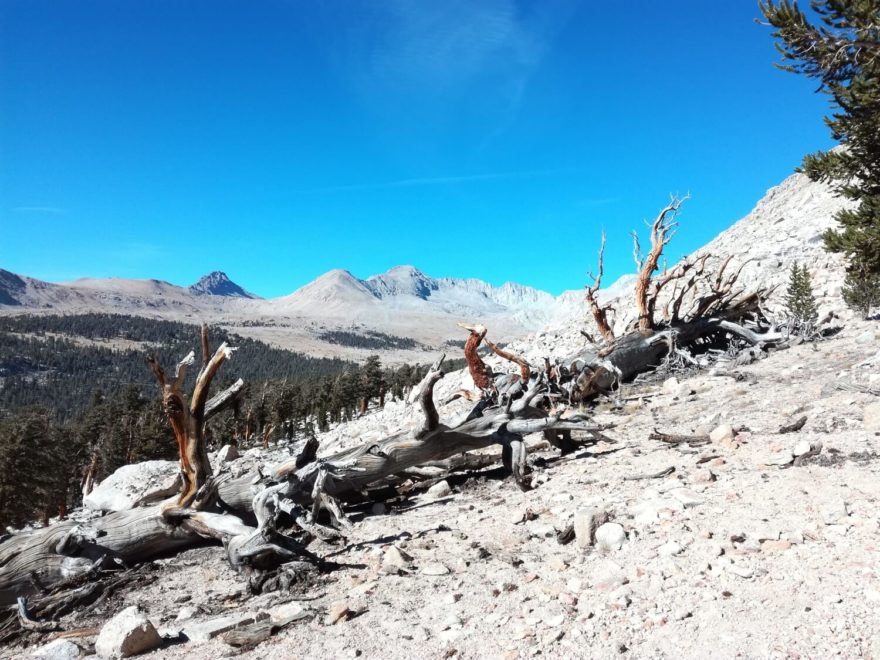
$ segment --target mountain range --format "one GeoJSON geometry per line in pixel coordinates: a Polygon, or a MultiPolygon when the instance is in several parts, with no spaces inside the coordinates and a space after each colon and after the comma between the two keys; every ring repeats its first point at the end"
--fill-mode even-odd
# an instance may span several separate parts
{"type": "MultiPolygon", "coordinates": [[[[489,327],[498,341],[550,327],[581,325],[586,315],[583,290],[570,290],[558,296],[513,282],[496,287],[477,279],[434,278],[407,264],[361,280],[345,269],[332,270],[290,294],[265,300],[245,290],[220,271],[211,272],[187,288],[159,280],[81,279],[65,283],[50,283],[0,269],[0,314],[109,312],[219,325],[275,345],[317,355],[361,358],[378,347],[359,345],[358,338],[383,334],[415,340],[416,348],[389,348],[385,359],[424,361],[426,352],[465,338],[457,322],[479,322],[489,327]],[[339,329],[348,340],[340,341],[339,329]]],[[[843,275],[841,258],[824,252],[821,235],[834,224],[833,214],[845,204],[826,187],[797,173],[769,191],[753,211],[698,251],[733,257],[736,263],[746,262],[740,280],[744,286],[775,285],[777,302],[783,294],[788,270],[793,262],[800,261],[812,269],[818,302],[841,312],[840,293],[843,275]]],[[[599,294],[606,300],[622,299],[614,307],[626,311],[635,276],[626,275],[599,294]]],[[[617,321],[625,323],[628,315],[620,314],[617,321]]]]}
{"type": "Polygon", "coordinates": [[[191,286],[183,287],[159,280],[139,280],[115,278],[95,279],[85,278],[63,283],[51,283],[0,269],[0,313],[73,313],[100,312],[128,314],[221,325],[276,345],[320,355],[362,356],[364,349],[321,340],[321,336],[340,329],[354,336],[376,333],[412,339],[418,343],[417,349],[395,350],[396,358],[410,359],[464,336],[457,326],[458,321],[482,322],[502,336],[517,336],[539,329],[576,310],[583,295],[575,290],[559,296],[511,282],[497,287],[477,279],[433,278],[407,264],[361,280],[344,269],[332,270],[286,296],[266,300],[247,291],[219,270],[208,274],[191,286]]]}

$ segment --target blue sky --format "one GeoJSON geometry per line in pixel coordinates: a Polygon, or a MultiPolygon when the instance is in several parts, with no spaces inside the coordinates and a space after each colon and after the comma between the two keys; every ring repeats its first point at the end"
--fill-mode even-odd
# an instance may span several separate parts
{"type": "Polygon", "coordinates": [[[154,277],[185,285],[218,268],[247,289],[267,297],[286,294],[331,268],[347,268],[360,278],[410,262],[433,276],[479,277],[496,284],[511,280],[556,292],[584,285],[586,272],[594,267],[601,226],[608,231],[606,281],[633,269],[629,232],[662,208],[670,193],[691,193],[670,258],[694,250],[749,211],[766,190],[790,174],[804,153],[832,145],[821,119],[828,106],[810,81],[779,71],[769,28],[756,25],[757,3],[752,0],[634,0],[628,3],[563,0],[228,1],[224,0],[0,0],[0,268],[54,281],[86,276],[154,277]]]}

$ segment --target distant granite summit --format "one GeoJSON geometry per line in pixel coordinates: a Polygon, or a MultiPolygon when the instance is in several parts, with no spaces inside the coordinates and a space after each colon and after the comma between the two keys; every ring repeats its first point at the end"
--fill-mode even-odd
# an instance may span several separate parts
{"type": "Polygon", "coordinates": [[[225,273],[221,271],[214,271],[199,279],[196,283],[187,288],[195,295],[209,295],[255,299],[258,297],[248,292],[238,285],[229,279],[225,273]]]}

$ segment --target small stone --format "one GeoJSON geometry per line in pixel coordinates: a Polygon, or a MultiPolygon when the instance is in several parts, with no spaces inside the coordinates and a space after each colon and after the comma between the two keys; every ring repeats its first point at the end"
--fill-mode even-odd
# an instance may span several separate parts
{"type": "Polygon", "coordinates": [[[441,576],[449,574],[450,570],[445,565],[438,563],[429,563],[424,566],[421,571],[422,574],[430,576],[441,576]]]}
{"type": "Polygon", "coordinates": [[[664,393],[673,396],[677,395],[679,388],[680,384],[677,378],[673,376],[664,381],[662,387],[664,393]]]}
{"type": "Polygon", "coordinates": [[[112,618],[102,627],[95,644],[95,651],[98,656],[107,659],[125,658],[155,649],[162,644],[162,639],[153,625],[138,606],[131,606],[123,610],[112,618]]]}
{"type": "Polygon", "coordinates": [[[659,512],[667,507],[663,502],[655,499],[648,499],[638,503],[631,509],[631,515],[635,524],[639,527],[648,527],[658,522],[659,518],[659,512]]]}
{"type": "Polygon", "coordinates": [[[231,462],[239,458],[240,455],[236,446],[232,444],[226,444],[218,451],[216,461],[221,464],[231,462]]]}
{"type": "Polygon", "coordinates": [[[660,546],[657,550],[659,556],[670,557],[680,554],[683,550],[681,545],[674,541],[668,541],[660,546]]]}
{"type": "Polygon", "coordinates": [[[704,503],[703,499],[698,496],[697,494],[690,490],[685,488],[676,488],[669,491],[670,495],[680,502],[684,508],[692,508],[704,503]]]}
{"type": "Polygon", "coordinates": [[[732,573],[742,578],[747,579],[753,577],[754,573],[752,569],[736,564],[731,564],[727,568],[728,572],[732,573]]]}
{"type": "Polygon", "coordinates": [[[625,572],[621,566],[609,560],[599,563],[593,570],[591,577],[591,582],[592,586],[596,591],[603,592],[610,592],[625,584],[628,579],[625,572]]]}
{"type": "Polygon", "coordinates": [[[436,500],[450,496],[452,492],[450,485],[445,479],[431,486],[426,492],[425,495],[428,499],[436,500]]]}
{"type": "Polygon", "coordinates": [[[730,424],[723,424],[716,427],[709,435],[710,440],[714,443],[719,444],[732,442],[735,437],[735,432],[730,424]]]}
{"type": "Polygon", "coordinates": [[[552,555],[546,560],[547,567],[556,572],[562,572],[568,568],[568,563],[561,557],[557,555],[552,555]]]}
{"type": "Polygon", "coordinates": [[[622,586],[612,592],[608,595],[607,606],[609,609],[618,610],[626,609],[632,602],[630,596],[631,592],[629,586],[622,586]]]}
{"type": "Polygon", "coordinates": [[[795,444],[795,445],[791,452],[793,456],[797,457],[805,455],[810,452],[811,448],[810,441],[802,440],[795,444]]]}
{"type": "Polygon", "coordinates": [[[795,457],[790,451],[782,451],[777,453],[771,454],[763,461],[764,465],[783,466],[791,464],[795,457]]]}
{"type": "Polygon", "coordinates": [[[196,615],[199,611],[197,607],[193,606],[185,606],[180,609],[176,617],[176,621],[182,621],[190,619],[196,615]]]}
{"type": "Polygon", "coordinates": [[[549,627],[556,627],[561,626],[564,622],[566,617],[564,612],[557,610],[547,610],[543,616],[543,623],[549,627]]]}
{"type": "Polygon", "coordinates": [[[325,620],[325,625],[333,625],[341,622],[347,619],[352,612],[345,601],[336,601],[329,606],[325,620]]]}
{"type": "Polygon", "coordinates": [[[402,570],[407,570],[412,562],[412,557],[395,546],[389,546],[384,552],[382,566],[383,572],[395,574],[402,570]]]}
{"type": "Polygon", "coordinates": [[[857,336],[855,340],[857,343],[866,344],[872,343],[875,339],[874,332],[869,330],[857,336]]]}
{"type": "Polygon", "coordinates": [[[456,615],[453,614],[446,617],[441,624],[444,630],[447,630],[453,628],[460,628],[463,624],[462,620],[456,615]]]}
{"type": "Polygon", "coordinates": [[[792,542],[782,539],[780,540],[766,540],[761,543],[761,550],[764,552],[779,552],[787,550],[791,548],[792,542]]]}
{"type": "Polygon", "coordinates": [[[42,660],[74,660],[82,655],[82,649],[74,643],[66,639],[56,639],[49,643],[34,650],[29,657],[42,660]]]}
{"type": "Polygon", "coordinates": [[[371,508],[371,512],[375,515],[383,515],[387,512],[387,508],[385,504],[380,502],[375,502],[371,508]]]}
{"type": "Polygon", "coordinates": [[[597,528],[608,520],[609,516],[608,512],[601,508],[595,508],[583,509],[576,512],[574,517],[573,524],[576,540],[579,547],[584,548],[594,545],[597,528]]]}
{"type": "Polygon", "coordinates": [[[846,522],[848,514],[847,508],[845,502],[840,499],[835,499],[824,503],[820,505],[820,514],[825,525],[832,525],[846,522]]]}
{"type": "Polygon", "coordinates": [[[880,402],[876,402],[865,406],[863,413],[863,425],[866,431],[880,432],[880,402]]]}
{"type": "Polygon", "coordinates": [[[622,525],[615,523],[604,523],[597,528],[595,534],[595,540],[597,547],[603,550],[610,551],[619,550],[623,545],[626,540],[626,533],[622,525]]]}
{"type": "Polygon", "coordinates": [[[717,480],[717,476],[712,471],[707,468],[696,469],[691,480],[694,483],[702,484],[715,482],[717,480]]]}
{"type": "Polygon", "coordinates": [[[783,534],[783,538],[788,541],[792,544],[800,544],[804,543],[804,535],[800,532],[795,531],[791,531],[783,534]]]}
{"type": "Polygon", "coordinates": [[[295,601],[284,603],[269,610],[269,619],[273,624],[282,626],[302,618],[307,615],[306,611],[300,604],[295,601]]]}

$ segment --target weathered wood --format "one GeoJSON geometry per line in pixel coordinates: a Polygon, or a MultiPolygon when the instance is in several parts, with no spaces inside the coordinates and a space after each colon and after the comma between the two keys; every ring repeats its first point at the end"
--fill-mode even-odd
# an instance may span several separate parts
{"type": "MultiPolygon", "coordinates": [[[[606,241],[606,235],[604,227],[601,234],[600,250],[599,250],[597,274],[595,276],[591,273],[587,274],[593,281],[592,285],[586,287],[586,299],[595,323],[603,339],[607,344],[614,340],[615,336],[607,317],[610,307],[600,305],[598,301],[598,293],[600,289],[604,270],[604,253],[606,241]]],[[[585,336],[593,342],[589,334],[584,332],[585,336]]]]}
{"type": "MultiPolygon", "coordinates": [[[[316,443],[307,443],[302,454],[266,475],[258,469],[235,478],[205,479],[198,490],[192,493],[192,478],[185,492],[188,496],[154,506],[111,513],[83,526],[69,521],[11,536],[0,544],[0,605],[14,603],[17,597],[45,590],[113,561],[129,566],[208,541],[223,542],[231,566],[237,570],[247,567],[262,569],[296,557],[315,558],[295,539],[279,535],[274,525],[283,508],[306,527],[313,527],[322,508],[344,526],[344,514],[334,498],[347,492],[358,491],[411,467],[452,458],[466,452],[499,444],[518,485],[527,486],[523,435],[539,432],[599,432],[583,413],[566,418],[535,406],[549,390],[545,376],[532,378],[527,390],[505,400],[503,406],[483,398],[461,422],[449,426],[441,423],[432,399],[433,385],[442,377],[439,361],[426,377],[420,397],[426,418],[419,430],[401,433],[315,460],[316,443]],[[256,517],[256,527],[245,521],[256,517]],[[201,509],[189,504],[203,502],[201,509]],[[312,517],[305,513],[312,506],[312,517]]],[[[183,371],[193,358],[188,356],[169,385],[159,364],[153,363],[175,431],[181,428],[182,462],[198,458],[198,448],[187,445],[197,438],[197,406],[187,418],[180,393],[183,371]]],[[[223,358],[215,361],[219,352],[228,350],[222,345],[202,371],[202,377],[212,377],[223,358]]],[[[204,386],[198,393],[203,400],[207,390],[204,386]]]]}

